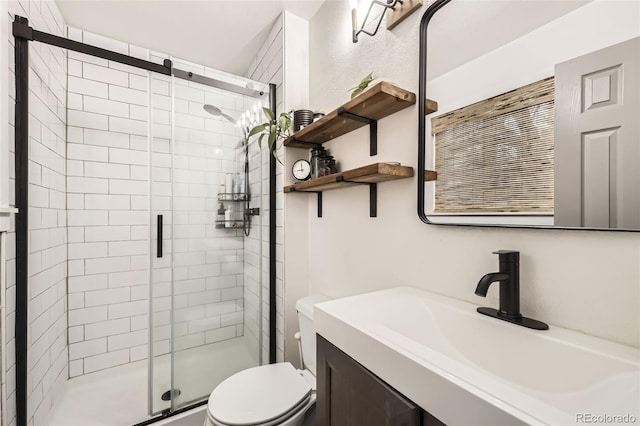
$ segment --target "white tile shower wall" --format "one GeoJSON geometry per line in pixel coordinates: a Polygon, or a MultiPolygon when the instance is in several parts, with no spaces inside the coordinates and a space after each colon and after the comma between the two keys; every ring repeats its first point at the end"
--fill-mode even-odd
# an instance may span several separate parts
{"type": "MultiPolygon", "coordinates": [[[[173,163],[171,157],[171,80],[154,74],[148,84],[148,72],[70,52],[68,165],[70,278],[69,283],[69,328],[75,339],[70,345],[70,368],[74,376],[142,359],[147,357],[149,217],[148,204],[150,175],[152,180],[154,222],[157,214],[164,213],[165,257],[153,259],[154,356],[169,352],[169,337],[173,331],[175,349],[185,349],[243,335],[242,232],[215,228],[218,186],[225,174],[238,171],[234,148],[239,138],[238,130],[220,117],[209,116],[202,108],[205,102],[220,106],[230,115],[239,115],[246,107],[234,97],[218,90],[176,79],[173,87],[175,115],[173,163]],[[149,86],[151,87],[152,147],[152,170],[148,171],[147,132],[149,86]],[[173,262],[174,298],[171,306],[171,262],[173,262]],[[174,311],[173,330],[169,323],[171,307],[174,311]]],[[[157,56],[142,49],[79,30],[69,29],[70,38],[161,63],[166,56],[157,56]]],[[[208,70],[203,67],[174,60],[175,67],[203,74],[208,70]]]]}
{"type": "MultiPolygon", "coordinates": [[[[241,172],[240,151],[235,148],[241,138],[240,129],[220,116],[212,116],[202,108],[206,104],[217,106],[230,116],[237,117],[250,106],[241,96],[203,85],[179,79],[172,80],[155,75],[152,79],[152,192],[152,208],[154,215],[164,213],[165,234],[174,237],[165,257],[153,259],[153,333],[154,357],[169,352],[171,331],[174,338],[173,347],[178,351],[244,335],[243,262],[243,230],[216,228],[219,184],[224,181],[227,173],[241,172]],[[170,145],[171,113],[171,97],[172,93],[174,109],[174,143],[170,145]],[[171,301],[170,268],[173,263],[173,297],[171,301]],[[169,310],[174,307],[173,325],[169,324],[169,310]]],[[[174,67],[202,75],[213,73],[209,68],[174,59],[174,67]]],[[[225,207],[231,206],[237,213],[242,205],[237,202],[223,202],[225,207]]],[[[163,58],[152,56],[151,60],[158,62],[163,58]]]]}
{"type": "MultiPolygon", "coordinates": [[[[29,260],[28,351],[27,415],[29,425],[44,424],[56,397],[67,378],[68,361],[67,355],[66,280],[67,276],[65,171],[66,105],[66,50],[38,43],[30,43],[29,96],[29,147],[30,153],[29,172],[29,260]]],[[[5,372],[2,395],[6,400],[7,420],[9,425],[15,424],[15,342],[14,338],[15,308],[15,233],[8,234],[6,274],[7,284],[5,320],[7,344],[7,368],[5,372]]],[[[10,25],[15,14],[28,18],[31,26],[39,30],[63,36],[65,23],[54,1],[8,1],[8,14],[1,17],[10,25]]],[[[9,108],[10,166],[11,181],[8,186],[13,188],[14,172],[13,168],[15,80],[13,36],[9,34],[9,38],[2,43],[9,43],[8,58],[3,58],[2,63],[6,60],[9,68],[9,90],[9,108]]],[[[12,222],[12,231],[16,228],[12,222]]]]}
{"type": "MultiPolygon", "coordinates": [[[[250,271],[256,256],[260,256],[260,245],[262,245],[262,262],[261,266],[262,290],[254,274],[247,274],[245,280],[247,287],[245,294],[245,304],[253,306],[259,302],[261,290],[262,299],[262,331],[263,339],[262,354],[263,362],[268,362],[269,358],[269,160],[269,154],[266,149],[258,150],[254,144],[252,148],[250,178],[252,194],[261,194],[262,244],[259,233],[253,233],[246,239],[245,254],[245,269],[250,271]]],[[[276,83],[277,114],[284,111],[283,81],[284,77],[283,65],[284,61],[283,51],[284,41],[283,15],[279,16],[271,29],[265,42],[259,50],[250,67],[247,76],[252,79],[265,83],[276,83]]],[[[276,186],[276,269],[281,272],[276,274],[276,319],[276,361],[284,361],[284,314],[283,305],[284,285],[282,273],[283,267],[283,199],[282,185],[276,186]]],[[[282,182],[283,167],[277,163],[277,174],[282,182]]],[[[255,335],[260,331],[250,328],[250,332],[255,335]]],[[[257,312],[253,307],[247,312],[257,312]]],[[[257,322],[249,325],[257,327],[257,322]]]]}
{"type": "MultiPolygon", "coordinates": [[[[69,261],[68,296],[69,300],[69,364],[71,377],[139,360],[147,356],[147,328],[135,325],[148,319],[148,222],[147,83],[148,75],[146,71],[74,52],[69,52],[67,164],[68,251],[69,261]]],[[[68,38],[144,59],[149,58],[146,50],[77,29],[68,28],[68,38]]]]}

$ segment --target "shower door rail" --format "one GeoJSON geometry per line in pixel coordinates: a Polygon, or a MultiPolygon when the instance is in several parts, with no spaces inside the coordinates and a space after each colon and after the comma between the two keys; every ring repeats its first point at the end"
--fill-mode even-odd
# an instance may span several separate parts
{"type": "MultiPolygon", "coordinates": [[[[20,426],[26,426],[28,419],[27,409],[28,369],[27,357],[28,353],[28,252],[29,162],[28,152],[29,140],[29,42],[34,41],[66,49],[156,73],[192,81],[255,97],[261,97],[265,92],[255,90],[174,68],[171,59],[164,59],[163,64],[159,64],[37,30],[31,27],[27,18],[15,14],[12,31],[14,37],[15,67],[15,190],[16,224],[16,306],[15,310],[16,424],[20,426]]],[[[272,209],[270,225],[270,254],[275,252],[275,190],[270,195],[270,205],[272,209]]],[[[275,255],[270,261],[270,306],[275,307],[275,255]]],[[[275,319],[269,326],[270,352],[270,362],[275,362],[275,319]]],[[[146,421],[140,424],[149,424],[162,418],[183,412],[190,407],[182,409],[146,421]]],[[[270,105],[275,110],[275,87],[272,83],[269,87],[270,105]]],[[[275,170],[272,164],[269,177],[270,187],[275,189],[275,170]]],[[[275,311],[270,313],[270,317],[275,317],[275,311]]],[[[205,401],[193,405],[202,405],[205,401]]]]}

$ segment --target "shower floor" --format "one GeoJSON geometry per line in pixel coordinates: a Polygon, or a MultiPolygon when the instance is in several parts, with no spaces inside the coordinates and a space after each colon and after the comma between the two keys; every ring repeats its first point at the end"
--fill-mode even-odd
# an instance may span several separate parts
{"type": "MultiPolygon", "coordinates": [[[[50,426],[128,426],[149,419],[147,412],[148,377],[147,359],[70,379],[66,384],[66,388],[51,412],[50,426]]],[[[177,402],[201,400],[203,395],[208,395],[222,380],[239,371],[257,365],[257,354],[245,337],[215,343],[215,350],[209,345],[183,351],[175,358],[176,386],[182,392],[177,402]]],[[[155,367],[162,372],[166,371],[166,378],[154,380],[154,396],[159,404],[154,406],[161,410],[169,407],[169,402],[160,401],[160,395],[170,388],[169,366],[170,361],[169,356],[163,356],[156,360],[155,367]]]]}

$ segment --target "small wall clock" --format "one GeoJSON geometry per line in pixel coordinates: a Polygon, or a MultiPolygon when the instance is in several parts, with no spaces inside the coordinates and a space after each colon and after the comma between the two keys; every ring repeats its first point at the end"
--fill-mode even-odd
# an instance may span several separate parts
{"type": "Polygon", "coordinates": [[[309,161],[304,159],[300,159],[295,161],[292,167],[292,174],[295,179],[299,181],[309,180],[311,170],[309,161]]]}

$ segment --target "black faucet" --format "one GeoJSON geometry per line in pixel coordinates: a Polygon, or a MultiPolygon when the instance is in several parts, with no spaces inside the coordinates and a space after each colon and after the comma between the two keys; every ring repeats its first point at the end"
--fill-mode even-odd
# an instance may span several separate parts
{"type": "Polygon", "coordinates": [[[490,285],[494,282],[498,281],[500,286],[499,303],[499,310],[486,307],[480,307],[476,310],[482,314],[490,316],[509,322],[529,328],[540,330],[546,330],[550,327],[545,323],[521,316],[519,304],[519,252],[510,250],[500,250],[492,253],[499,255],[499,272],[486,274],[480,280],[474,293],[485,298],[490,285]]]}

